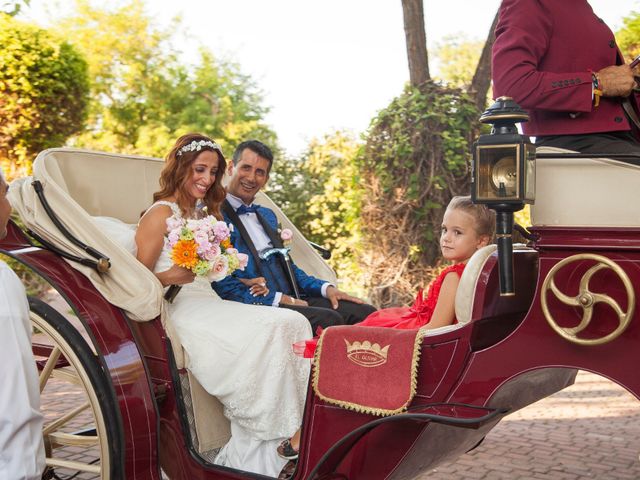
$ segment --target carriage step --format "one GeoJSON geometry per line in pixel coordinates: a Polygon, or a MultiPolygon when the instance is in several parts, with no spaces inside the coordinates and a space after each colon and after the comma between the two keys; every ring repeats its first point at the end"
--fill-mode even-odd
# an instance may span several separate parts
{"type": "Polygon", "coordinates": [[[438,403],[440,404],[415,405],[409,408],[405,414],[400,414],[419,421],[427,421],[465,428],[472,428],[476,429],[483,425],[508,412],[508,409],[484,407],[466,404],[448,403],[438,403]]]}

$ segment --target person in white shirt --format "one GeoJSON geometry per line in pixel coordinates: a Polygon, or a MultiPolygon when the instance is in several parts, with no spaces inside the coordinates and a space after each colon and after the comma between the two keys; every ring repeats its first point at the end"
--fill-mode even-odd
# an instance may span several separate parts
{"type": "MultiPolygon", "coordinates": [[[[0,480],[40,480],[45,467],[45,456],[42,433],[43,418],[40,412],[40,396],[37,370],[31,349],[31,329],[28,303],[24,287],[16,275],[5,262],[0,260],[0,480]]],[[[0,240],[6,236],[11,207],[7,198],[8,185],[0,168],[0,240]]]]}

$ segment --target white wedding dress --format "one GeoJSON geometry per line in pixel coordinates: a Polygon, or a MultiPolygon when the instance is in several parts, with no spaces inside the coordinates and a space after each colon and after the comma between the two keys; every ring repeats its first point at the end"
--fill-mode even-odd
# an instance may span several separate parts
{"type": "MultiPolygon", "coordinates": [[[[310,362],[293,354],[292,343],[313,337],[309,321],[299,313],[292,310],[245,304],[223,300],[215,293],[205,278],[197,277],[194,282],[183,286],[172,304],[168,304],[169,317],[190,360],[189,369],[207,391],[218,398],[224,406],[224,413],[231,423],[231,439],[221,450],[215,460],[216,464],[276,477],[286,462],[277,455],[276,448],[280,441],[293,435],[301,425],[310,368],[310,362]]],[[[167,251],[163,249],[153,271],[160,272],[169,269],[172,264],[167,251]]],[[[170,206],[174,214],[181,215],[178,205],[168,202],[156,202],[149,210],[159,204],[170,206]]]]}

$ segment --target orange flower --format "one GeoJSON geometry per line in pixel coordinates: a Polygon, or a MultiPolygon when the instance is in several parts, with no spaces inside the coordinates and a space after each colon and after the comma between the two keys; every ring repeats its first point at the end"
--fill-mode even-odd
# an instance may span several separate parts
{"type": "Polygon", "coordinates": [[[231,243],[229,238],[227,238],[220,242],[220,246],[226,249],[234,247],[233,246],[231,243]]]}
{"type": "Polygon", "coordinates": [[[174,264],[189,269],[193,268],[197,264],[198,260],[196,245],[193,240],[179,240],[174,246],[171,253],[171,258],[174,264]]]}

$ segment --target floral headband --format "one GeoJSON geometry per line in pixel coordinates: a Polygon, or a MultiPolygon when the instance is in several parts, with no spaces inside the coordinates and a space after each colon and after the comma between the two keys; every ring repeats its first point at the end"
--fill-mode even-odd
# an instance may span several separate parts
{"type": "Polygon", "coordinates": [[[188,144],[183,146],[177,151],[176,156],[180,157],[184,153],[194,151],[200,151],[205,147],[209,147],[218,151],[222,156],[222,150],[219,144],[216,143],[209,140],[194,140],[188,144]]]}

